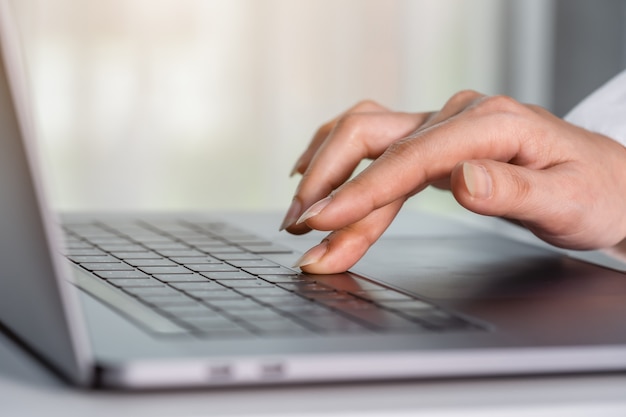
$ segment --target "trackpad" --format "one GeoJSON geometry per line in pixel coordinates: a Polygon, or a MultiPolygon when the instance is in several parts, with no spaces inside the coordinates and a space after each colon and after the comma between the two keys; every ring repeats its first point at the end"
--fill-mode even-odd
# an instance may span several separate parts
{"type": "Polygon", "coordinates": [[[616,272],[569,258],[561,254],[538,248],[494,235],[476,234],[472,236],[446,237],[392,238],[380,240],[352,270],[357,273],[371,277],[397,287],[431,299],[453,299],[566,295],[609,295],[626,294],[626,277],[616,272]]]}

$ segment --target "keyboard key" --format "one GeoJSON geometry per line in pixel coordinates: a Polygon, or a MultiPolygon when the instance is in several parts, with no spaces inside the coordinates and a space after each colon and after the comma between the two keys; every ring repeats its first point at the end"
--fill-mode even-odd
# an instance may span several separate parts
{"type": "Polygon", "coordinates": [[[211,300],[238,300],[245,299],[245,296],[237,292],[230,290],[224,288],[223,290],[192,290],[184,291],[188,294],[193,297],[204,301],[211,302],[211,300]]]}
{"type": "Polygon", "coordinates": [[[165,258],[151,258],[147,259],[141,258],[132,258],[128,259],[125,259],[125,262],[133,266],[138,267],[161,266],[176,266],[177,264],[165,258]]]}
{"type": "Polygon", "coordinates": [[[105,263],[116,262],[119,260],[113,256],[107,255],[98,255],[96,256],[68,256],[69,259],[76,263],[105,263]]]}
{"type": "Polygon", "coordinates": [[[332,315],[334,316],[338,314],[323,306],[305,299],[301,299],[297,302],[287,303],[283,303],[275,305],[275,308],[279,311],[292,315],[299,316],[326,315],[332,315]]]}
{"type": "Polygon", "coordinates": [[[163,257],[155,252],[149,251],[135,252],[115,251],[111,251],[111,255],[123,260],[128,259],[160,259],[163,257]]]}
{"type": "Polygon", "coordinates": [[[227,236],[227,240],[232,243],[239,245],[270,245],[273,243],[267,240],[251,234],[244,233],[240,234],[231,235],[227,236]]]}
{"type": "Polygon", "coordinates": [[[175,262],[183,265],[190,264],[203,264],[218,263],[222,263],[222,261],[207,255],[202,256],[194,257],[171,257],[170,259],[175,262]]]}
{"type": "Polygon", "coordinates": [[[125,238],[120,237],[116,235],[108,236],[88,238],[90,243],[98,246],[103,245],[133,245],[133,242],[125,238]]]}
{"type": "Polygon", "coordinates": [[[295,272],[292,270],[285,267],[278,267],[274,268],[242,268],[247,272],[254,275],[293,275],[295,272]]]}
{"type": "Polygon", "coordinates": [[[207,263],[205,264],[185,264],[185,267],[193,271],[198,272],[239,272],[238,269],[230,265],[223,263],[207,263]]]}
{"type": "Polygon", "coordinates": [[[140,267],[139,269],[144,272],[148,274],[188,274],[192,271],[182,266],[178,265],[177,266],[163,267],[140,267]]]}
{"type": "Polygon", "coordinates": [[[299,274],[292,274],[277,275],[267,274],[259,274],[258,277],[264,280],[274,283],[307,283],[312,282],[310,278],[306,276],[299,274]]]}
{"type": "Polygon", "coordinates": [[[219,257],[220,254],[241,253],[245,252],[242,249],[235,246],[210,247],[202,246],[196,246],[201,250],[214,256],[219,257]]]}
{"type": "Polygon", "coordinates": [[[185,250],[179,250],[163,249],[161,250],[157,250],[156,252],[165,257],[197,257],[205,255],[201,252],[196,250],[191,249],[185,250]]]}
{"type": "Polygon", "coordinates": [[[216,238],[214,238],[200,234],[200,235],[180,237],[184,242],[192,246],[199,245],[209,246],[212,245],[223,245],[224,243],[223,241],[216,238]]]}
{"type": "Polygon", "coordinates": [[[236,260],[260,260],[264,258],[256,254],[249,253],[245,252],[240,252],[238,253],[220,253],[215,256],[220,259],[225,261],[236,260]]]}
{"type": "Polygon", "coordinates": [[[94,271],[94,274],[99,277],[104,279],[119,278],[129,278],[127,279],[136,278],[148,278],[148,275],[140,271],[136,270],[130,271],[94,271]]]}
{"type": "Polygon", "coordinates": [[[125,234],[128,234],[131,239],[136,242],[142,243],[144,245],[156,243],[160,243],[171,242],[172,240],[171,238],[155,233],[150,233],[146,231],[142,230],[134,231],[124,230],[125,234]]]}
{"type": "Polygon", "coordinates": [[[110,262],[106,263],[81,263],[80,266],[90,271],[125,271],[134,270],[133,266],[120,262],[110,262]]]}
{"type": "Polygon", "coordinates": [[[206,281],[204,282],[192,282],[170,283],[171,287],[178,289],[182,291],[188,292],[196,290],[227,290],[224,286],[212,281],[206,281]]]}
{"type": "Polygon", "coordinates": [[[65,249],[63,253],[67,256],[92,256],[105,255],[107,254],[103,251],[99,249],[94,248],[91,248],[87,249],[65,249]]]}
{"type": "Polygon", "coordinates": [[[119,244],[121,245],[113,244],[99,244],[98,247],[104,251],[109,252],[142,252],[146,251],[146,248],[138,244],[125,244],[127,245],[119,244]]]}
{"type": "Polygon", "coordinates": [[[173,295],[178,298],[181,294],[181,293],[172,288],[162,284],[160,286],[140,287],[125,287],[125,291],[131,294],[139,296],[166,296],[173,295]]]}
{"type": "Polygon", "coordinates": [[[113,251],[109,252],[117,258],[122,259],[158,259],[163,257],[156,252],[148,251],[147,250],[142,252],[135,252],[113,251]]]}
{"type": "Polygon", "coordinates": [[[240,298],[242,299],[237,299],[229,300],[231,299],[219,300],[206,300],[207,304],[215,308],[222,310],[228,311],[245,309],[246,310],[255,310],[259,309],[263,307],[255,301],[249,298],[240,298]]]}
{"type": "Polygon", "coordinates": [[[121,287],[159,287],[163,285],[162,283],[154,279],[150,278],[141,278],[125,279],[109,279],[108,282],[116,286],[121,287]]]}
{"type": "Polygon", "coordinates": [[[275,268],[280,266],[274,262],[268,260],[262,259],[258,260],[230,260],[229,263],[234,266],[240,268],[259,267],[264,268],[269,267],[273,267],[275,268]]]}
{"type": "Polygon", "coordinates": [[[239,280],[229,280],[217,281],[221,284],[227,287],[234,288],[261,288],[259,287],[273,288],[274,285],[265,281],[258,279],[243,279],[239,280]]]}
{"type": "Polygon", "coordinates": [[[219,239],[203,238],[196,241],[191,244],[198,249],[207,250],[217,249],[224,248],[232,248],[233,246],[219,239]]]}
{"type": "Polygon", "coordinates": [[[236,288],[238,292],[254,298],[261,296],[280,296],[288,293],[287,291],[278,287],[261,287],[253,288],[240,287],[236,288]]]}
{"type": "Polygon", "coordinates": [[[199,274],[188,273],[190,274],[155,274],[154,277],[159,280],[165,282],[171,283],[176,282],[207,282],[208,280],[207,278],[199,274]]]}
{"type": "Polygon", "coordinates": [[[165,250],[176,250],[185,251],[190,250],[189,246],[180,242],[175,241],[171,241],[151,242],[147,243],[143,243],[143,246],[156,251],[165,250]]]}
{"type": "Polygon", "coordinates": [[[313,304],[313,302],[307,299],[295,294],[285,291],[280,292],[282,293],[260,294],[258,293],[254,294],[254,298],[258,301],[269,305],[274,306],[301,305],[305,303],[313,304]]]}
{"type": "Polygon", "coordinates": [[[291,249],[281,245],[275,244],[271,244],[267,245],[241,245],[245,250],[252,253],[261,254],[286,254],[294,252],[291,249]]]}
{"type": "Polygon", "coordinates": [[[253,275],[243,271],[234,271],[232,272],[202,272],[201,274],[206,277],[210,279],[217,280],[229,280],[252,279],[257,278],[253,275]]]}
{"type": "Polygon", "coordinates": [[[286,317],[275,310],[268,308],[261,308],[263,309],[243,310],[237,310],[229,311],[228,315],[251,323],[255,323],[257,321],[284,319],[286,317]]]}

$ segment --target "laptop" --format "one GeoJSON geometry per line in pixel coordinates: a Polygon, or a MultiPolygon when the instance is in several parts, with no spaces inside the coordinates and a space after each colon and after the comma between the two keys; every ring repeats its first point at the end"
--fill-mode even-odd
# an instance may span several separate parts
{"type": "Polygon", "coordinates": [[[626,370],[626,275],[621,272],[580,261],[542,245],[529,244],[501,234],[424,213],[406,213],[351,271],[334,275],[306,275],[290,266],[314,240],[273,233],[278,217],[265,213],[136,214],[52,213],[44,193],[46,189],[35,147],[24,86],[18,39],[5,1],[0,5],[0,263],[0,325],[53,370],[76,386],[121,389],[228,386],[503,375],[620,371],[626,370]]]}

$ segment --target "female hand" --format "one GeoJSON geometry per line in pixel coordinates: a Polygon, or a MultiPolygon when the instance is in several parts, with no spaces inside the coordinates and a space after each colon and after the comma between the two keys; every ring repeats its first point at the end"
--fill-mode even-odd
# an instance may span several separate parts
{"type": "Polygon", "coordinates": [[[537,106],[525,105],[504,96],[487,96],[471,91],[463,91],[453,96],[439,112],[409,114],[390,111],[373,102],[363,102],[321,127],[295,166],[294,171],[303,175],[281,229],[298,234],[314,229],[333,232],[318,245],[308,251],[296,264],[305,271],[312,273],[334,273],[344,271],[351,267],[383,233],[408,198],[430,185],[449,189],[462,206],[476,213],[516,220],[544,240],[554,245],[572,249],[590,249],[613,246],[626,237],[626,148],[608,137],[594,133],[568,123],[537,106]],[[373,159],[372,163],[355,178],[348,180],[362,159],[373,159]]]}

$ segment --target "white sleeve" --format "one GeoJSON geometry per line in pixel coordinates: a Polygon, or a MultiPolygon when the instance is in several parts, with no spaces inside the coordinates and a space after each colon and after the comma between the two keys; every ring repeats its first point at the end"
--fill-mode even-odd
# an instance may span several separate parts
{"type": "Polygon", "coordinates": [[[565,117],[567,121],[591,131],[597,132],[612,138],[626,146],[626,71],[623,71],[605,84],[586,98],[570,111],[565,117]]]}

